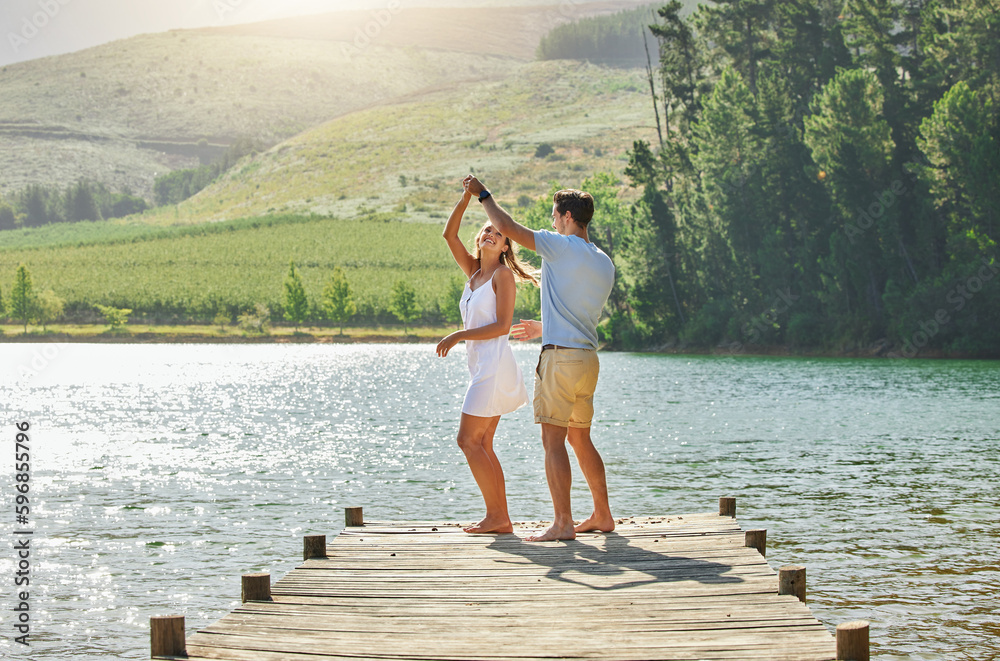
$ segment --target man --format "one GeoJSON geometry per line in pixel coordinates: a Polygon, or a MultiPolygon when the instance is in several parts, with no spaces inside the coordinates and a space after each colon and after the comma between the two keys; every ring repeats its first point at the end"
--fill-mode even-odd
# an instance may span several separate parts
{"type": "Polygon", "coordinates": [[[604,463],[590,436],[594,393],[599,372],[597,324],[614,282],[614,267],[611,258],[589,241],[588,226],[594,212],[593,196],[578,190],[563,190],[555,193],[552,215],[554,231],[533,231],[514,221],[477,179],[471,175],[465,179],[466,187],[481,203],[494,227],[512,240],[536,252],[542,257],[541,286],[541,322],[525,321],[512,329],[518,339],[525,340],[541,336],[543,345],[535,376],[534,412],[535,422],[540,424],[545,456],[545,469],[554,509],[554,525],[539,535],[528,537],[528,542],[574,539],[577,532],[596,531],[611,532],[615,525],[609,506],[604,463]],[[566,445],[567,440],[573,449],[592,495],[594,508],[590,517],[575,527],[572,519],[570,494],[572,475],[566,445]]]}

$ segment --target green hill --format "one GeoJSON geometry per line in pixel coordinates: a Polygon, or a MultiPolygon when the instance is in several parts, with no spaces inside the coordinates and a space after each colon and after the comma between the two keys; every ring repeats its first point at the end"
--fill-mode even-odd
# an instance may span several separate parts
{"type": "Polygon", "coordinates": [[[461,178],[472,171],[491,184],[508,204],[546,193],[552,181],[574,186],[595,171],[621,172],[632,140],[637,136],[652,137],[648,104],[640,71],[611,69],[573,62],[557,61],[515,65],[508,79],[451,85],[417,99],[353,113],[306,132],[245,161],[196,196],[174,208],[148,212],[143,220],[156,224],[192,223],[271,213],[313,213],[346,217],[365,214],[370,210],[399,210],[411,220],[430,221],[444,218],[451,207],[461,178]],[[535,155],[541,144],[549,144],[555,152],[541,159],[535,155]]]}
{"type": "Polygon", "coordinates": [[[104,183],[116,191],[129,190],[150,199],[154,176],[177,169],[192,167],[217,157],[238,137],[251,137],[272,144],[338,116],[450,83],[505,78],[514,63],[530,60],[541,36],[554,25],[570,18],[608,12],[632,2],[575,3],[568,17],[556,7],[403,9],[365,45],[356,37],[372,20],[373,12],[348,12],[248,25],[142,35],[74,53],[0,67],[0,197],[34,183],[63,187],[82,178],[104,183]]]}

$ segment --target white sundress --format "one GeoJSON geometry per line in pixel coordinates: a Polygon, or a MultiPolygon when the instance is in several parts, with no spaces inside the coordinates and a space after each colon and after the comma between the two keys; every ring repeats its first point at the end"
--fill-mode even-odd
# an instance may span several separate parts
{"type": "MultiPolygon", "coordinates": [[[[489,340],[469,340],[465,342],[471,379],[462,408],[463,413],[480,417],[492,417],[513,412],[529,402],[521,370],[514,357],[506,334],[489,340]]],[[[497,322],[496,298],[491,279],[473,291],[470,286],[471,278],[467,282],[460,301],[460,309],[465,329],[476,328],[497,322]]]]}

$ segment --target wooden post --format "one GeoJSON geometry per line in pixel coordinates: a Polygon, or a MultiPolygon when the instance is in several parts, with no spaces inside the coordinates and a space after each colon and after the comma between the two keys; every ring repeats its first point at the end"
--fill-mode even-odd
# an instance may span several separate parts
{"type": "Polygon", "coordinates": [[[242,575],[241,601],[245,603],[249,601],[272,601],[271,594],[270,573],[251,573],[242,575]]]}
{"type": "Polygon", "coordinates": [[[806,567],[799,565],[788,565],[779,569],[779,580],[778,595],[795,595],[801,602],[806,602],[806,567]]]}
{"type": "Polygon", "coordinates": [[[865,621],[854,621],[836,625],[836,658],[840,661],[869,661],[869,623],[865,621]]]}
{"type": "Polygon", "coordinates": [[[745,547],[755,548],[762,556],[766,557],[766,529],[755,529],[745,531],[745,547]]]}
{"type": "Polygon", "coordinates": [[[719,515],[722,516],[736,518],[736,499],[733,497],[720,497],[719,502],[719,515]]]}
{"type": "Polygon", "coordinates": [[[327,557],[326,550],[326,535],[303,536],[303,559],[307,560],[311,558],[318,557],[322,558],[327,557]]]}
{"type": "Polygon", "coordinates": [[[150,632],[151,658],[171,656],[180,657],[186,657],[186,642],[184,633],[185,619],[183,615],[170,615],[166,616],[150,616],[150,632]]]}
{"type": "Polygon", "coordinates": [[[363,507],[347,507],[345,510],[345,527],[358,527],[364,525],[363,518],[363,507]]]}

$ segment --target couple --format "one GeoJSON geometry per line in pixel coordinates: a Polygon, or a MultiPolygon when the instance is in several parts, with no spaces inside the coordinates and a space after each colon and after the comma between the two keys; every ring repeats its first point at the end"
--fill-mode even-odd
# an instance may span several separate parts
{"type": "Polygon", "coordinates": [[[501,415],[516,410],[528,402],[520,369],[507,342],[508,332],[521,341],[541,337],[543,345],[536,370],[534,390],[534,418],[541,426],[547,480],[554,508],[554,525],[526,541],[573,540],[577,532],[613,530],[615,525],[609,506],[604,464],[590,437],[594,393],[598,376],[597,323],[614,282],[614,267],[609,257],[589,241],[587,228],[595,210],[592,196],[576,189],[555,192],[552,215],[554,231],[533,231],[515,222],[476,178],[470,175],[463,181],[465,192],[449,218],[443,235],[455,259],[469,278],[460,302],[465,329],[446,336],[437,346],[437,354],[443,357],[460,341],[466,341],[472,379],[463,404],[458,439],[487,506],[485,519],[464,530],[470,533],[508,533],[514,531],[508,513],[503,472],[491,445],[501,415]],[[513,241],[541,255],[541,322],[524,320],[512,327],[516,279],[538,283],[517,259],[513,241]],[[575,527],[571,513],[571,468],[565,442],[573,448],[592,495],[594,504],[593,515],[575,527]],[[490,221],[477,234],[472,255],[457,237],[462,218],[473,196],[481,203],[490,221]]]}

